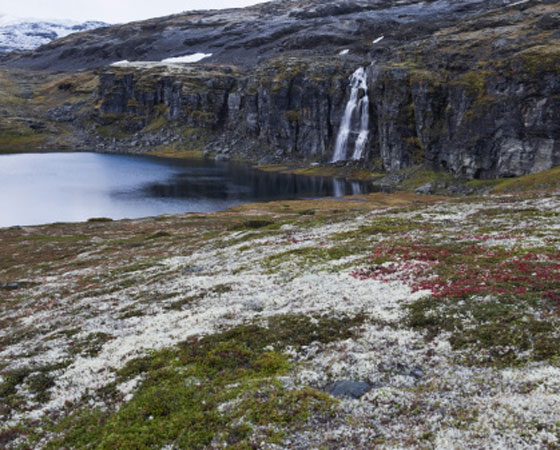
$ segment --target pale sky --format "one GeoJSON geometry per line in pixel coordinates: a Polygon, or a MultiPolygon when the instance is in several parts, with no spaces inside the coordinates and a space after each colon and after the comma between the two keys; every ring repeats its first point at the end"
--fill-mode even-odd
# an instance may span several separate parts
{"type": "Polygon", "coordinates": [[[264,2],[264,0],[122,0],[89,0],[85,1],[71,0],[0,0],[0,15],[46,19],[71,19],[80,21],[93,20],[99,20],[111,23],[119,23],[156,17],[197,9],[218,9],[236,7],[242,7],[264,2]]]}

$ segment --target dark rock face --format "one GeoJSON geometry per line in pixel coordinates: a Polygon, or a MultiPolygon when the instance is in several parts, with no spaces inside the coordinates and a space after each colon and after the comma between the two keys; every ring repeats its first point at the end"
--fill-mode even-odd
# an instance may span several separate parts
{"type": "MultiPolygon", "coordinates": [[[[461,73],[455,80],[441,80],[437,72],[427,76],[406,68],[393,68],[375,64],[369,67],[370,101],[370,135],[366,153],[361,164],[377,164],[390,173],[419,163],[446,170],[464,178],[489,178],[518,176],[548,169],[560,163],[560,73],[545,67],[535,78],[526,72],[510,70],[514,75],[476,71],[461,73]]],[[[112,70],[100,75],[101,119],[118,115],[127,117],[129,130],[138,132],[148,125],[156,113],[164,111],[166,120],[198,132],[178,139],[195,140],[204,134],[206,147],[217,153],[237,153],[258,160],[267,157],[269,161],[302,160],[327,162],[332,158],[334,144],[347,99],[348,77],[352,71],[350,66],[316,60],[312,63],[295,59],[282,62],[283,66],[264,65],[255,75],[244,72],[229,73],[214,71],[192,77],[112,70]]]]}
{"type": "Polygon", "coordinates": [[[207,147],[221,154],[226,148],[260,159],[267,155],[277,159],[312,159],[325,160],[330,157],[331,146],[345,101],[345,87],[348,69],[331,62],[310,64],[293,59],[287,66],[267,65],[254,74],[216,70],[186,74],[166,75],[160,72],[138,73],[127,69],[111,70],[100,75],[99,99],[100,104],[98,121],[102,123],[119,116],[126,121],[129,133],[140,131],[159,115],[173,128],[175,137],[189,144],[204,137],[207,147]]]}
{"type": "Polygon", "coordinates": [[[465,178],[488,178],[520,176],[545,170],[560,164],[560,104],[558,100],[560,73],[552,67],[540,67],[538,76],[513,68],[506,62],[501,72],[469,71],[452,81],[437,79],[399,70],[385,70],[374,85],[377,92],[375,99],[377,114],[377,126],[379,130],[378,150],[385,168],[390,171],[424,162],[435,168],[443,168],[465,178]]]}

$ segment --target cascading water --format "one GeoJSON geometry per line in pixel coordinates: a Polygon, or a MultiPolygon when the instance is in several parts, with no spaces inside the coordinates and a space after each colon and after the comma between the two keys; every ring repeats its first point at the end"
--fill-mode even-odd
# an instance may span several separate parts
{"type": "Polygon", "coordinates": [[[347,161],[347,149],[350,137],[357,136],[354,142],[354,151],[352,157],[353,160],[357,160],[362,159],[369,135],[369,100],[367,86],[367,76],[366,69],[362,67],[355,71],[351,78],[351,91],[349,100],[347,104],[335,144],[335,151],[331,162],[347,161]],[[359,99],[361,91],[363,95],[359,99]]]}

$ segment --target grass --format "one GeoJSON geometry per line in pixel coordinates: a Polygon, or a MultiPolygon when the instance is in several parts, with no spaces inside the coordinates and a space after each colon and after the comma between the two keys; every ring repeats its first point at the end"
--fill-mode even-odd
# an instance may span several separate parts
{"type": "Polygon", "coordinates": [[[84,408],[75,412],[53,428],[60,436],[46,446],[51,449],[63,447],[79,448],[92,447],[103,449],[128,448],[151,448],[171,445],[181,448],[205,448],[216,443],[232,448],[248,448],[266,443],[280,444],[292,429],[307,429],[309,418],[328,420],[333,418],[333,407],[337,402],[327,395],[310,388],[286,388],[277,378],[290,372],[291,364],[282,351],[289,346],[297,348],[315,341],[326,343],[351,337],[364,320],[363,316],[334,318],[323,316],[311,317],[295,315],[271,317],[265,324],[249,323],[205,337],[194,337],[174,348],[155,352],[146,357],[130,361],[118,374],[119,382],[142,376],[143,382],[131,400],[119,409],[106,411],[84,408]]]}
{"type": "Polygon", "coordinates": [[[494,193],[499,194],[509,192],[521,192],[535,190],[541,190],[552,189],[560,187],[560,167],[555,167],[555,168],[545,171],[516,178],[501,180],[494,189],[494,193]]]}
{"type": "Polygon", "coordinates": [[[554,364],[560,364],[560,337],[557,332],[560,325],[560,320],[548,303],[529,296],[513,296],[507,295],[489,298],[469,298],[459,302],[454,299],[438,299],[430,298],[421,300],[408,307],[408,324],[413,328],[426,330],[429,336],[436,336],[444,332],[450,333],[449,340],[453,349],[459,352],[459,359],[461,363],[469,365],[491,365],[501,367],[519,366],[529,362],[546,360],[554,364]],[[547,319],[542,319],[542,311],[548,311],[547,319]]]}
{"type": "Polygon", "coordinates": [[[164,147],[154,151],[147,152],[146,154],[151,156],[155,156],[169,158],[175,158],[195,160],[199,160],[204,159],[204,153],[199,150],[195,150],[185,149],[170,147],[164,147]]]}

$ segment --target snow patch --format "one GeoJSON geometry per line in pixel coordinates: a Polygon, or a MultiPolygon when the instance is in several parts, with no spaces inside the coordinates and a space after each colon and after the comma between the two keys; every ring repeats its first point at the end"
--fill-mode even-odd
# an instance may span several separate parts
{"type": "Polygon", "coordinates": [[[162,60],[162,63],[195,63],[210,57],[214,54],[210,53],[206,54],[207,53],[193,53],[195,54],[186,55],[178,57],[167,58],[162,60]]]}

